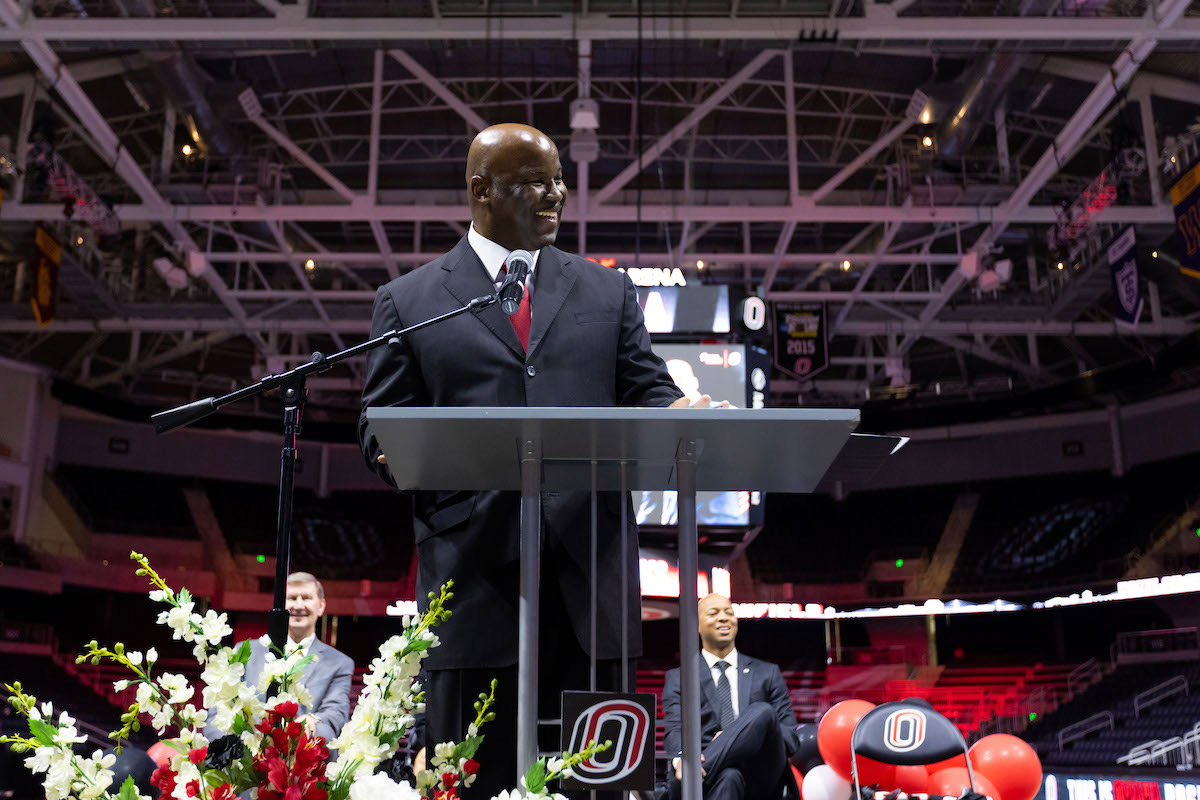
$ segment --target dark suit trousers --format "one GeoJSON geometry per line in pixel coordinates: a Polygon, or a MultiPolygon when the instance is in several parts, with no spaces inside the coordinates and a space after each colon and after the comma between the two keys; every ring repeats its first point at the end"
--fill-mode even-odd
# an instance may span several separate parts
{"type": "MultiPolygon", "coordinates": [[[[767,702],[757,702],[744,709],[730,726],[703,748],[704,760],[702,767],[706,772],[703,789],[704,800],[779,800],[782,790],[788,762],[775,711],[767,702]]],[[[670,766],[668,784],[671,800],[680,800],[681,785],[670,766]]]]}
{"type": "MultiPolygon", "coordinates": [[[[476,714],[473,705],[479,694],[488,692],[491,680],[498,679],[494,709],[497,718],[481,728],[485,738],[476,757],[481,765],[476,780],[464,795],[464,800],[487,800],[502,790],[516,788],[517,665],[494,668],[427,670],[425,674],[427,735],[427,763],[431,760],[436,743],[461,740],[476,714]]],[[[548,588],[549,581],[544,561],[539,633],[539,718],[558,720],[561,716],[561,692],[565,690],[588,690],[590,686],[589,658],[577,639],[555,591],[548,588]]],[[[620,659],[602,659],[597,661],[597,689],[604,691],[622,690],[620,659]]],[[[539,743],[540,750],[561,754],[559,725],[539,725],[539,743]]],[[[635,691],[635,660],[630,660],[628,678],[629,691],[635,691]]],[[[529,765],[521,765],[522,775],[529,765]]]]}

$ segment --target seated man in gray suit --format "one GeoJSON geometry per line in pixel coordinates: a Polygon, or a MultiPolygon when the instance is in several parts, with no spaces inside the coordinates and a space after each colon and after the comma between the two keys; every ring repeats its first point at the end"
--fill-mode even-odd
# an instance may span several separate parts
{"type": "MultiPolygon", "coordinates": [[[[798,798],[788,760],[797,748],[796,721],[786,686],[778,666],[738,652],[735,646],[738,623],[729,599],[712,593],[699,601],[701,721],[703,792],[704,800],[779,800],[785,786],[798,798]]],[[[667,786],[672,800],[680,798],[682,725],[680,671],[677,667],[666,673],[663,695],[665,735],[664,750],[673,759],[667,786]]]]}
{"type": "MultiPolygon", "coordinates": [[[[305,723],[310,733],[324,737],[327,742],[332,741],[340,732],[350,715],[349,700],[354,664],[349,657],[318,639],[315,634],[318,621],[325,610],[324,588],[310,572],[296,572],[288,576],[286,590],[286,609],[289,615],[288,641],[284,652],[291,654],[296,646],[317,657],[303,671],[302,684],[312,694],[312,707],[300,706],[301,721],[305,723]]],[[[256,684],[264,666],[267,649],[257,639],[251,642],[252,652],[246,667],[244,682],[252,686],[256,684]]]]}

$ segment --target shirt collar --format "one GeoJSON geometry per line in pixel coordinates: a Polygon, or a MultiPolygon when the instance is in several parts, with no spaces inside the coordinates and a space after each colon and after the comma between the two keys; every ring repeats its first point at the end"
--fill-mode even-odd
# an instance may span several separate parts
{"type": "MultiPolygon", "coordinates": [[[[497,282],[500,269],[508,257],[511,251],[499,244],[485,237],[475,229],[472,222],[467,234],[468,242],[482,263],[486,272],[493,283],[497,282]]],[[[535,273],[540,250],[532,251],[533,261],[530,271],[530,277],[535,273]]]]}
{"type": "Polygon", "coordinates": [[[311,634],[303,639],[299,642],[294,641],[289,634],[288,639],[288,647],[286,651],[289,654],[298,648],[302,651],[307,652],[315,637],[315,634],[311,634]]]}
{"type": "Polygon", "coordinates": [[[723,659],[702,648],[701,653],[711,671],[717,662],[723,660],[732,668],[737,669],[737,651],[734,647],[723,659]]]}

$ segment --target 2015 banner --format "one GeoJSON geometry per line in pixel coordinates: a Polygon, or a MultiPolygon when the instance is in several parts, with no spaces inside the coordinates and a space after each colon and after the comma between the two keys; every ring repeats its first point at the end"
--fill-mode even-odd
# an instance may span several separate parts
{"type": "Polygon", "coordinates": [[[827,316],[825,303],[778,302],[773,304],[775,366],[781,371],[799,379],[809,378],[829,367],[827,316]]]}
{"type": "Polygon", "coordinates": [[[1196,162],[1170,190],[1176,221],[1176,234],[1179,245],[1178,256],[1182,273],[1200,279],[1200,162],[1196,162]]]}

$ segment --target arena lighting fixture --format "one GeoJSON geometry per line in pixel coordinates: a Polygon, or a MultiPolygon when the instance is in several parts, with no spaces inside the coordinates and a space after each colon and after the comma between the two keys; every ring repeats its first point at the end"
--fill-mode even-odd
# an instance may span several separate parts
{"type": "Polygon", "coordinates": [[[842,271],[849,271],[851,268],[851,262],[848,260],[844,260],[841,265],[842,271]]]}
{"type": "Polygon", "coordinates": [[[702,260],[697,259],[696,264],[696,268],[699,270],[703,270],[705,267],[705,262],[702,260]]]}
{"type": "Polygon", "coordinates": [[[188,156],[192,155],[193,149],[190,144],[184,144],[181,149],[183,155],[188,156]]]}
{"type": "Polygon", "coordinates": [[[933,144],[933,140],[931,136],[926,136],[922,138],[922,146],[926,148],[932,148],[933,144]]]}
{"type": "Polygon", "coordinates": [[[930,124],[932,117],[930,109],[927,107],[921,112],[920,119],[921,124],[930,124]]]}
{"type": "Polygon", "coordinates": [[[305,262],[304,267],[306,271],[311,272],[315,270],[316,266],[314,260],[309,259],[305,262]]]}
{"type": "Polygon", "coordinates": [[[1056,265],[1056,269],[1060,271],[1064,269],[1064,263],[1059,261],[1056,265]]]}
{"type": "Polygon", "coordinates": [[[1158,252],[1159,251],[1156,250],[1152,251],[1152,258],[1158,259],[1158,252]]]}

